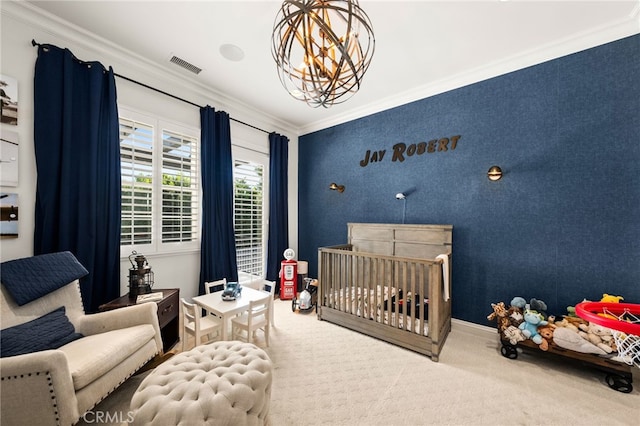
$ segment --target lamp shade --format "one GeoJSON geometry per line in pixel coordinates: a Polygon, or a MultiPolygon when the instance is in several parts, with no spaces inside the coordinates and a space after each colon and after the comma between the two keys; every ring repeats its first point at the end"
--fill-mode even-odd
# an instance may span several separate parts
{"type": "Polygon", "coordinates": [[[503,174],[502,169],[498,166],[492,166],[489,170],[487,174],[489,180],[493,181],[497,181],[501,179],[503,174]]]}
{"type": "Polygon", "coordinates": [[[302,275],[306,275],[308,272],[308,262],[306,261],[299,261],[298,260],[297,265],[298,274],[302,275]]]}

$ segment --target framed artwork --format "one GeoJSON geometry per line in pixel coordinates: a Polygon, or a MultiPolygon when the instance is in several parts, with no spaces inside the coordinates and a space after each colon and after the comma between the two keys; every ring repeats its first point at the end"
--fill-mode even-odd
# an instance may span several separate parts
{"type": "Polygon", "coordinates": [[[18,84],[16,79],[5,75],[0,75],[0,84],[1,106],[0,121],[7,124],[16,125],[18,124],[18,84]]]}
{"type": "Polygon", "coordinates": [[[18,186],[18,166],[19,144],[19,138],[18,133],[1,128],[0,131],[0,186],[9,186],[14,187],[18,186]]]}
{"type": "Polygon", "coordinates": [[[0,237],[18,237],[18,221],[19,217],[18,212],[18,194],[14,193],[0,193],[0,237]]]}

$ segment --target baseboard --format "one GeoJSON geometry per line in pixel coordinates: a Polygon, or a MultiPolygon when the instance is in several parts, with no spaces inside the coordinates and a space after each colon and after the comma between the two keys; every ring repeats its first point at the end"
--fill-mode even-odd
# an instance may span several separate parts
{"type": "Polygon", "coordinates": [[[479,335],[490,334],[494,335],[497,334],[496,328],[482,325],[458,319],[452,318],[452,331],[462,331],[474,333],[479,335]]]}

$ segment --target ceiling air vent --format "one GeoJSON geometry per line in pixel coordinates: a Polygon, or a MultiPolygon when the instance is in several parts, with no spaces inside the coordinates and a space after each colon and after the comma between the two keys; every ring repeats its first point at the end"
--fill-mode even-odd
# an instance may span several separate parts
{"type": "Polygon", "coordinates": [[[202,69],[176,56],[172,56],[169,61],[193,73],[197,75],[198,74],[202,71],[202,69]]]}

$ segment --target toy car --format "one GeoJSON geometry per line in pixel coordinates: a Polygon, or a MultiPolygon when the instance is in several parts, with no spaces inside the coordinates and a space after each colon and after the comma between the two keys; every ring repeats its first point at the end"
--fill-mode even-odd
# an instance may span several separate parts
{"type": "Polygon", "coordinates": [[[232,301],[241,296],[242,287],[236,282],[228,282],[222,294],[222,300],[227,301],[232,301]]]}
{"type": "Polygon", "coordinates": [[[292,311],[294,312],[298,311],[303,312],[307,312],[313,309],[317,310],[317,290],[318,280],[310,278],[304,278],[305,284],[306,282],[305,288],[299,295],[298,299],[293,298],[292,303],[292,311]]]}

